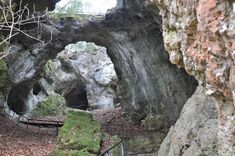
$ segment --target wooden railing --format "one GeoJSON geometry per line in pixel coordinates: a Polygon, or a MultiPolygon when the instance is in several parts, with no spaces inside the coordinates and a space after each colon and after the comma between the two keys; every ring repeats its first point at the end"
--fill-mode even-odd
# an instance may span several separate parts
{"type": "Polygon", "coordinates": [[[58,135],[58,130],[60,126],[61,128],[64,124],[64,122],[60,121],[53,120],[49,120],[33,119],[22,116],[21,115],[18,121],[20,123],[25,124],[28,129],[29,124],[30,125],[32,126],[43,127],[52,128],[56,128],[56,131],[58,135]],[[25,120],[20,120],[20,118],[22,118],[25,120]]]}

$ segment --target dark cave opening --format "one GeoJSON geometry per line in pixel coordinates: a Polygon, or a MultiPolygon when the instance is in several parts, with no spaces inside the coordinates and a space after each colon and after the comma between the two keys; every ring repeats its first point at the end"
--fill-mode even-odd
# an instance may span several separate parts
{"type": "Polygon", "coordinates": [[[29,83],[25,82],[21,83],[16,85],[17,86],[12,87],[8,95],[7,103],[10,109],[16,113],[16,114],[21,115],[25,114],[27,111],[27,106],[25,102],[27,98],[31,88],[29,83]]]}
{"type": "Polygon", "coordinates": [[[64,96],[66,103],[67,106],[72,108],[85,110],[89,107],[88,102],[87,96],[87,92],[85,88],[85,85],[79,85],[78,87],[74,88],[71,92],[64,96]]]}
{"type": "Polygon", "coordinates": [[[38,82],[34,84],[33,89],[33,93],[34,95],[38,95],[41,90],[42,90],[41,86],[38,82]]]}

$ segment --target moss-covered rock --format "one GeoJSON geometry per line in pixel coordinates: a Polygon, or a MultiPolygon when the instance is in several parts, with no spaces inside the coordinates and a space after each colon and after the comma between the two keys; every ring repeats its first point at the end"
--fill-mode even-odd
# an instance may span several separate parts
{"type": "Polygon", "coordinates": [[[6,63],[4,59],[0,59],[0,95],[3,95],[5,83],[7,75],[7,67],[6,63]]]}
{"type": "Polygon", "coordinates": [[[39,103],[35,109],[31,112],[31,116],[35,117],[50,116],[60,115],[63,114],[64,111],[66,106],[65,101],[65,100],[62,96],[58,95],[49,95],[44,101],[40,102],[39,103]]]}
{"type": "Polygon", "coordinates": [[[46,75],[50,77],[51,77],[54,81],[55,75],[56,68],[54,63],[53,60],[49,60],[44,67],[44,71],[46,75]]]}
{"type": "Polygon", "coordinates": [[[157,152],[160,147],[161,143],[165,136],[165,134],[158,132],[154,132],[150,133],[149,131],[149,133],[141,135],[131,138],[128,140],[124,142],[125,150],[125,151],[127,154],[128,155],[134,155],[132,156],[139,154],[153,154],[157,153],[157,152]]]}
{"type": "Polygon", "coordinates": [[[92,115],[86,112],[69,110],[67,113],[67,118],[64,125],[60,130],[58,138],[58,142],[56,150],[51,154],[54,156],[69,156],[67,155],[76,156],[93,156],[99,154],[101,139],[102,134],[101,130],[101,126],[98,122],[94,121],[92,115]]]}

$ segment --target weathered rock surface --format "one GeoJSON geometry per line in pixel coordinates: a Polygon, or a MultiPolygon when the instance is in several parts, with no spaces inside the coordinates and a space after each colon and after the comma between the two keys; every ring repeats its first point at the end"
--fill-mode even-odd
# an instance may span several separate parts
{"type": "Polygon", "coordinates": [[[201,86],[199,86],[196,91],[193,95],[187,102],[184,106],[180,116],[175,125],[171,127],[170,131],[165,139],[162,144],[159,151],[158,156],[179,156],[181,155],[186,156],[199,156],[203,155],[210,156],[214,156],[218,155],[218,128],[219,130],[218,124],[216,106],[215,104],[216,102],[214,98],[206,95],[206,89],[201,86]]]}
{"type": "Polygon", "coordinates": [[[55,82],[54,83],[55,91],[59,93],[65,97],[72,105],[76,106],[76,103],[81,103],[82,99],[83,92],[85,97],[88,101],[89,107],[102,108],[114,108],[114,100],[116,99],[116,95],[115,91],[117,80],[117,76],[115,72],[113,64],[107,54],[106,48],[97,46],[93,43],[79,42],[75,44],[67,46],[63,52],[59,53],[52,66],[56,67],[55,68],[54,75],[55,82]],[[80,89],[83,88],[83,91],[80,89]]]}
{"type": "Polygon", "coordinates": [[[40,25],[41,38],[45,40],[46,44],[50,39],[52,31],[52,41],[45,45],[33,41],[27,38],[20,36],[15,41],[22,45],[22,48],[26,51],[26,55],[23,55],[23,62],[27,62],[27,57],[32,58],[31,66],[25,66],[21,70],[26,71],[26,77],[18,80],[17,84],[26,81],[32,82],[37,79],[40,75],[45,64],[48,60],[56,57],[57,53],[63,50],[66,45],[82,40],[87,41],[92,41],[99,45],[106,47],[112,60],[119,79],[118,83],[119,99],[131,118],[138,122],[145,118],[150,112],[159,116],[161,121],[157,128],[168,127],[173,124],[178,117],[181,110],[188,97],[191,96],[195,89],[196,83],[194,79],[186,74],[184,70],[178,69],[168,61],[168,56],[164,49],[162,40],[160,24],[161,25],[160,15],[154,14],[153,16],[145,6],[145,1],[141,0],[135,1],[129,0],[119,9],[115,9],[105,15],[105,20],[93,18],[85,23],[81,24],[77,21],[70,18],[66,18],[60,21],[52,20],[40,25]]]}
{"type": "Polygon", "coordinates": [[[150,2],[157,4],[156,5],[160,8],[163,19],[163,30],[164,42],[166,49],[169,53],[171,62],[185,68],[188,73],[195,76],[196,79],[207,88],[207,94],[215,96],[218,102],[219,125],[220,125],[219,139],[221,146],[220,155],[234,155],[235,151],[235,125],[234,118],[235,110],[234,106],[235,96],[235,56],[234,58],[235,42],[234,38],[235,36],[234,22],[235,16],[235,2],[228,0],[191,0],[187,1],[181,0],[171,0],[167,1],[163,0],[154,0],[150,2]]]}
{"type": "Polygon", "coordinates": [[[123,142],[125,150],[125,154],[128,156],[156,156],[160,146],[163,138],[164,138],[165,134],[164,133],[152,132],[149,131],[148,133],[136,136],[128,139],[123,142]]]}

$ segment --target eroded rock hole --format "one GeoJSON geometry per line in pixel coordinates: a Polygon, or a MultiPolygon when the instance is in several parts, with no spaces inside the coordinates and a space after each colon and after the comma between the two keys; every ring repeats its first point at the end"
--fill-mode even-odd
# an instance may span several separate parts
{"type": "Polygon", "coordinates": [[[38,95],[39,93],[42,89],[40,84],[38,83],[36,83],[33,87],[33,93],[34,95],[38,95]]]}

